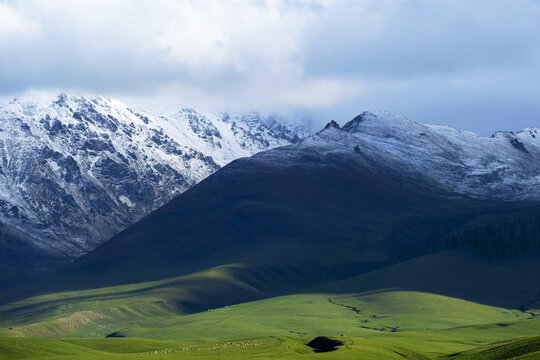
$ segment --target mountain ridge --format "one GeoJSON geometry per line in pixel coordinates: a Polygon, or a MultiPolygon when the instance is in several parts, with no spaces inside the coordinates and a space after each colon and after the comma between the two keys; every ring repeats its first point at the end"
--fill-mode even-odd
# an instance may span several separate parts
{"type": "Polygon", "coordinates": [[[186,192],[152,213],[68,267],[69,271],[91,274],[95,281],[102,281],[101,271],[119,274],[120,283],[140,278],[150,280],[160,276],[172,276],[230,262],[241,262],[248,258],[255,262],[276,261],[293,264],[317,261],[320,267],[351,264],[360,269],[373,262],[386,263],[425,254],[431,237],[436,236],[440,238],[481,218],[488,222],[503,215],[536,210],[539,196],[533,191],[521,193],[515,189],[529,188],[531,177],[524,182],[517,175],[528,170],[536,182],[540,168],[525,169],[529,159],[540,154],[533,141],[525,144],[531,150],[526,154],[504,139],[486,138],[467,132],[464,138],[454,138],[463,133],[457,130],[419,124],[403,118],[364,113],[340,129],[335,122],[321,131],[294,144],[276,148],[234,161],[186,192]],[[508,178],[488,177],[464,188],[461,183],[482,165],[488,170],[493,162],[505,162],[508,178]],[[463,157],[475,152],[476,158],[470,159],[477,168],[463,164],[463,157]],[[347,250],[331,256],[334,246],[347,250]],[[135,266],[138,261],[149,265],[147,270],[135,266]],[[513,163],[500,154],[512,156],[513,163]],[[471,142],[466,148],[459,146],[471,142]]]}
{"type": "Polygon", "coordinates": [[[0,221],[29,235],[39,250],[56,258],[70,260],[85,253],[127,226],[200,181],[233,159],[296,141],[309,132],[300,126],[288,124],[284,118],[264,117],[256,113],[240,115],[223,114],[206,116],[191,109],[183,109],[168,117],[135,111],[120,102],[99,96],[79,96],[62,93],[54,96],[45,97],[29,95],[14,99],[10,104],[0,105],[0,221]]]}
{"type": "Polygon", "coordinates": [[[170,117],[135,111],[120,102],[102,97],[79,97],[63,93],[45,100],[39,98],[19,99],[0,107],[0,115],[3,119],[0,135],[0,172],[2,192],[0,199],[0,222],[19,230],[25,230],[42,250],[66,259],[72,259],[83,254],[189,188],[234,159],[258,153],[250,161],[271,163],[279,167],[302,163],[303,158],[314,164],[334,156],[401,181],[413,182],[419,180],[448,197],[456,196],[499,201],[537,201],[540,197],[533,190],[540,180],[540,129],[531,128],[518,132],[497,132],[489,138],[443,126],[421,124],[387,112],[375,113],[366,111],[340,127],[334,120],[314,136],[298,125],[291,125],[276,117],[264,118],[257,114],[233,115],[224,113],[211,117],[190,109],[182,109],[170,117]],[[73,218],[63,219],[65,213],[74,213],[73,218]]]}
{"type": "Polygon", "coordinates": [[[483,137],[472,132],[457,130],[447,126],[421,124],[390,113],[378,113],[364,112],[339,128],[330,124],[314,136],[300,141],[299,146],[322,148],[326,151],[353,155],[350,150],[354,149],[356,154],[361,153],[367,160],[386,166],[390,170],[423,177],[430,180],[433,184],[446,190],[477,198],[505,200],[539,200],[540,195],[532,189],[540,184],[540,128],[528,128],[518,132],[496,132],[490,137],[483,137]]]}

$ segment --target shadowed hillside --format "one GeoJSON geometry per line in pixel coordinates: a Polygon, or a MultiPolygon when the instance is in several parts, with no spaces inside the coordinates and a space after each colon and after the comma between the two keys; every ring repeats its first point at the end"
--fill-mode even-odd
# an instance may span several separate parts
{"type": "Polygon", "coordinates": [[[69,284],[69,278],[77,278],[71,285],[84,286],[110,285],[128,282],[157,279],[233,262],[260,264],[287,264],[316,263],[324,267],[349,269],[348,273],[353,273],[368,263],[396,261],[423,253],[427,234],[464,224],[482,213],[496,213],[504,211],[510,207],[470,201],[462,198],[447,198],[445,193],[433,191],[419,179],[415,182],[392,177],[371,168],[342,157],[315,158],[300,152],[287,163],[268,162],[256,157],[235,162],[134,225],[70,266],[60,276],[69,284]],[[407,241],[407,250],[403,251],[401,242],[395,239],[396,232],[407,241]]]}

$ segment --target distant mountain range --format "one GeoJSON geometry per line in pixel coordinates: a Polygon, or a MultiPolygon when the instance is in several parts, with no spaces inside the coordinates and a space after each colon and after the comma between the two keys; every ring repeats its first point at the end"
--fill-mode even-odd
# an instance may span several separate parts
{"type": "Polygon", "coordinates": [[[232,160],[276,147],[291,144],[310,134],[307,129],[277,116],[265,117],[255,113],[239,115],[224,114],[207,115],[185,108],[168,117],[136,111],[117,101],[98,96],[87,97],[61,94],[56,96],[23,96],[0,106],[0,219],[3,242],[13,249],[35,248],[30,253],[41,253],[43,257],[24,258],[30,252],[22,251],[16,256],[9,256],[4,264],[30,263],[36,266],[47,266],[48,260],[65,262],[84,254],[126,227],[191,187],[232,160]]]}
{"type": "Polygon", "coordinates": [[[234,161],[192,188],[70,265],[65,274],[68,278],[75,276],[79,286],[83,277],[90,287],[159,279],[230,263],[247,263],[253,266],[273,266],[306,269],[316,278],[337,279],[407,259],[455,247],[470,247],[489,255],[485,247],[476,247],[474,239],[464,240],[458,236],[463,233],[470,238],[479,228],[493,233],[481,237],[512,251],[498,249],[497,256],[526,254],[528,249],[538,252],[540,236],[532,236],[520,246],[510,244],[516,237],[500,238],[496,224],[504,219],[505,235],[513,228],[525,227],[527,233],[535,233],[540,197],[536,189],[540,180],[540,150],[536,135],[540,130],[529,129],[519,133],[497,133],[490,139],[446,127],[423,125],[392,115],[365,112],[343,126],[331,121],[321,132],[295,143],[234,161]],[[528,224],[511,225],[520,217],[532,219],[528,224]]]}
{"type": "Polygon", "coordinates": [[[344,240],[353,252],[368,245],[358,239],[369,239],[372,261],[393,261],[396,257],[422,253],[426,244],[416,235],[428,231],[441,235],[440,226],[454,229],[485,213],[498,213],[535,205],[540,198],[540,129],[530,128],[517,133],[499,131],[489,138],[443,126],[423,125],[393,114],[364,112],[341,127],[333,121],[317,134],[277,116],[217,114],[205,115],[186,108],[168,117],[136,111],[117,101],[99,97],[84,97],[61,94],[53,97],[24,96],[0,107],[0,239],[6,255],[2,265],[9,268],[47,267],[72,260],[84,254],[195,185],[235,159],[257,155],[234,162],[192,190],[125,231],[77,263],[84,263],[100,254],[99,263],[113,257],[115,266],[123,262],[115,256],[132,253],[143,258],[151,257],[156,246],[165,249],[176,270],[180,255],[190,263],[208,248],[222,248],[224,257],[237,246],[243,251],[248,239],[265,243],[268,251],[275,252],[271,244],[291,238],[320,239],[311,245],[319,252],[328,250],[323,244],[330,238],[344,240]],[[117,245],[125,241],[126,234],[139,245],[117,245]],[[110,251],[111,247],[123,247],[121,252],[110,251]],[[173,215],[163,215],[176,207],[173,215]]]}

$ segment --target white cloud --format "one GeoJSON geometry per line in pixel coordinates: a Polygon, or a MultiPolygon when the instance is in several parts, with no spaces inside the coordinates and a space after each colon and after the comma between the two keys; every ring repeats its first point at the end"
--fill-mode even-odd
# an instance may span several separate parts
{"type": "Polygon", "coordinates": [[[39,31],[39,26],[34,22],[28,18],[22,13],[18,11],[7,3],[0,2],[0,45],[9,47],[12,44],[20,41],[37,34],[39,31]]]}
{"type": "Polygon", "coordinates": [[[362,93],[363,87],[361,81],[348,80],[337,78],[314,78],[302,81],[287,88],[279,94],[279,101],[294,107],[318,108],[331,107],[346,102],[353,98],[357,97],[362,93]]]}
{"type": "Polygon", "coordinates": [[[0,0],[0,51],[3,55],[0,70],[0,96],[39,88],[102,93],[148,104],[201,106],[218,110],[250,109],[307,111],[321,117],[331,112],[342,114],[374,107],[410,111],[417,108],[448,109],[476,99],[479,103],[506,93],[515,106],[524,99],[540,108],[540,101],[529,85],[540,81],[540,44],[536,34],[540,33],[540,4],[533,0],[470,1],[466,0],[341,0],[76,0],[0,0]],[[512,94],[499,90],[498,86],[513,90],[512,94]]]}

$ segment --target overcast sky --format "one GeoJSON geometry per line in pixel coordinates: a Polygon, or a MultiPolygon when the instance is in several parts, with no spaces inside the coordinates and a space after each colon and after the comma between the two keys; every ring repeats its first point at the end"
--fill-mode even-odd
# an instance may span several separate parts
{"type": "Polygon", "coordinates": [[[29,91],[42,90],[100,94],[121,99],[136,108],[154,110],[187,106],[208,111],[234,111],[257,110],[313,118],[317,126],[331,119],[343,123],[364,110],[387,110],[424,123],[445,124],[487,135],[498,129],[516,130],[540,125],[540,0],[353,0],[349,1],[305,0],[228,0],[22,0],[0,1],[0,97],[4,99],[29,91]]]}

